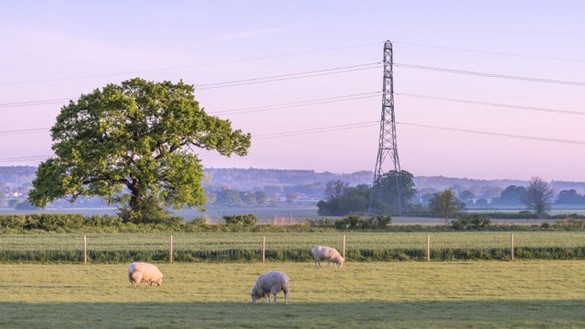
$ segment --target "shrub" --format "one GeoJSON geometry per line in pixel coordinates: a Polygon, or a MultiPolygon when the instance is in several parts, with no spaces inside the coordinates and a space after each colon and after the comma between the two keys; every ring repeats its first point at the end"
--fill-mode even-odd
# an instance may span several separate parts
{"type": "Polygon", "coordinates": [[[569,218],[563,220],[559,220],[555,221],[552,225],[552,227],[556,229],[571,230],[585,230],[585,219],[577,219],[569,217],[569,218]]]}
{"type": "Polygon", "coordinates": [[[491,220],[485,217],[480,214],[463,214],[451,222],[450,227],[456,230],[481,230],[486,228],[491,225],[491,220]]]}
{"type": "Polygon", "coordinates": [[[392,222],[391,216],[378,216],[365,218],[355,215],[345,216],[343,219],[336,220],[334,224],[336,229],[350,229],[348,230],[357,229],[380,229],[385,228],[392,222]]]}
{"type": "Polygon", "coordinates": [[[224,216],[223,218],[225,221],[227,226],[234,229],[249,229],[253,227],[256,223],[257,220],[254,214],[248,214],[246,215],[240,215],[224,216]]]}

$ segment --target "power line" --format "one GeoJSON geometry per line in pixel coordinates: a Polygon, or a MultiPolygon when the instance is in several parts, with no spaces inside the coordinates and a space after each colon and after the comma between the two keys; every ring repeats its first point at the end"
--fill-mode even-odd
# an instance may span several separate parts
{"type": "Polygon", "coordinates": [[[300,107],[325,104],[348,101],[370,98],[379,96],[381,92],[368,92],[366,93],[361,93],[346,95],[324,98],[288,103],[275,104],[271,105],[256,106],[236,109],[219,111],[212,111],[208,114],[239,114],[257,112],[268,111],[300,107]]]}
{"type": "Polygon", "coordinates": [[[61,104],[70,100],[72,99],[70,98],[63,98],[61,99],[54,99],[42,100],[26,101],[20,102],[6,103],[2,103],[0,104],[0,108],[24,107],[31,106],[47,105],[56,104],[61,104]]]}
{"type": "MultiPolygon", "coordinates": [[[[254,84],[275,82],[279,81],[299,79],[327,75],[348,73],[377,68],[380,66],[380,62],[371,62],[373,63],[368,63],[332,68],[310,71],[305,71],[280,75],[254,78],[221,82],[202,84],[195,86],[197,90],[203,90],[220,88],[247,85],[254,84]]],[[[6,108],[30,106],[47,105],[61,103],[75,98],[63,98],[61,99],[52,99],[28,101],[5,103],[0,103],[0,108],[6,108]]]]}
{"type": "MultiPolygon", "coordinates": [[[[262,134],[264,135],[255,135],[258,137],[253,137],[254,140],[272,139],[277,138],[297,136],[302,135],[311,134],[344,130],[361,128],[375,126],[379,125],[379,121],[373,121],[369,122],[352,123],[334,126],[322,127],[301,130],[285,132],[262,134]]],[[[53,155],[40,155],[38,156],[16,157],[0,158],[0,162],[24,161],[27,160],[33,161],[36,160],[43,160],[48,158],[53,155]]]]}
{"type": "Polygon", "coordinates": [[[460,74],[472,75],[493,78],[524,81],[531,82],[544,83],[585,87],[585,82],[576,82],[572,81],[537,78],[519,76],[499,74],[484,72],[462,70],[438,67],[424,66],[407,64],[403,64],[395,63],[394,66],[402,68],[423,70],[439,72],[445,73],[460,74]]]}
{"type": "Polygon", "coordinates": [[[125,75],[133,75],[137,74],[158,72],[180,70],[189,69],[212,66],[238,63],[258,61],[287,57],[339,50],[346,49],[356,48],[378,44],[380,42],[373,42],[369,43],[366,43],[344,46],[320,49],[305,51],[280,54],[268,56],[263,56],[240,59],[221,61],[198,64],[170,67],[155,69],[141,70],[122,72],[111,73],[71,77],[47,79],[4,82],[0,82],[0,86],[9,85],[29,84],[40,83],[64,81],[88,79],[106,77],[125,75]]]}
{"type": "Polygon", "coordinates": [[[452,50],[465,52],[480,53],[494,55],[517,57],[538,59],[545,60],[561,61],[566,62],[570,62],[585,63],[585,60],[581,59],[567,58],[544,56],[532,55],[512,53],[500,52],[485,50],[471,49],[467,48],[453,47],[442,46],[423,44],[416,43],[395,41],[394,43],[399,44],[411,46],[430,48],[452,50]]]}
{"type": "Polygon", "coordinates": [[[560,139],[540,137],[518,135],[501,133],[489,132],[473,130],[456,128],[445,127],[430,125],[420,124],[405,122],[397,122],[398,124],[418,127],[425,128],[443,130],[485,135],[511,138],[532,140],[550,142],[570,144],[585,145],[585,141],[580,141],[560,139]]]}
{"type": "MultiPolygon", "coordinates": [[[[198,90],[203,90],[263,83],[314,77],[324,75],[348,73],[376,68],[380,67],[380,62],[369,63],[310,71],[299,72],[280,75],[229,81],[203,84],[198,85],[198,90]]],[[[434,71],[448,73],[473,75],[494,78],[518,80],[531,82],[550,83],[564,85],[585,86],[585,83],[572,81],[548,79],[537,78],[498,74],[485,72],[470,71],[438,67],[434,67],[395,63],[394,66],[410,69],[416,69],[434,71]]],[[[52,99],[4,103],[0,103],[0,108],[6,108],[45,105],[62,103],[75,98],[71,98],[52,99]]]]}
{"type": "MultiPolygon", "coordinates": [[[[316,53],[327,52],[346,49],[356,48],[374,45],[378,45],[379,41],[366,43],[312,50],[279,54],[275,55],[254,57],[240,59],[212,62],[197,64],[162,68],[109,73],[69,77],[46,79],[0,82],[0,85],[11,85],[28,84],[52,82],[76,80],[126,75],[133,75],[137,74],[158,72],[191,69],[211,66],[249,62],[297,56],[316,53]]],[[[439,49],[453,50],[467,52],[519,57],[559,61],[584,63],[585,60],[579,59],[553,57],[511,53],[456,47],[450,47],[399,41],[393,41],[394,43],[411,46],[439,49]]]]}
{"type": "Polygon", "coordinates": [[[522,110],[547,112],[563,114],[572,115],[585,115],[585,112],[555,109],[535,107],[516,105],[498,103],[477,101],[461,99],[454,98],[438,97],[434,96],[422,95],[403,93],[395,93],[395,95],[416,98],[436,100],[454,102],[477,105],[491,106],[496,107],[502,107],[522,110]]]}
{"type": "Polygon", "coordinates": [[[307,71],[303,72],[280,75],[255,78],[214,83],[195,85],[196,90],[203,90],[228,87],[238,86],[262,83],[277,82],[275,81],[289,80],[336,74],[347,73],[377,68],[380,66],[380,62],[369,63],[356,65],[325,69],[313,71],[307,71]]]}
{"type": "MultiPolygon", "coordinates": [[[[581,141],[561,139],[510,134],[473,130],[439,126],[413,123],[409,122],[396,122],[397,124],[422,128],[442,130],[476,134],[508,138],[520,139],[549,142],[581,145],[585,145],[585,141],[581,141]]],[[[284,132],[262,134],[253,136],[253,140],[262,140],[297,136],[320,133],[363,128],[379,126],[379,121],[371,121],[367,122],[350,123],[341,125],[322,127],[284,132]]],[[[0,162],[5,162],[31,160],[42,160],[50,157],[53,155],[41,155],[37,156],[0,158],[0,162]]]]}
{"type": "Polygon", "coordinates": [[[32,161],[45,160],[51,157],[53,155],[40,155],[36,156],[28,156],[18,157],[4,158],[0,158],[0,162],[4,162],[23,161],[32,161]]]}
{"type": "Polygon", "coordinates": [[[0,134],[14,134],[27,133],[36,132],[47,131],[51,129],[49,128],[31,128],[29,129],[24,129],[12,130],[0,131],[0,134]]]}
{"type": "Polygon", "coordinates": [[[311,134],[327,132],[343,130],[361,128],[379,125],[379,121],[371,121],[369,122],[352,123],[334,126],[322,127],[307,129],[293,131],[283,132],[264,134],[253,136],[253,140],[257,140],[278,138],[295,136],[311,134]]]}

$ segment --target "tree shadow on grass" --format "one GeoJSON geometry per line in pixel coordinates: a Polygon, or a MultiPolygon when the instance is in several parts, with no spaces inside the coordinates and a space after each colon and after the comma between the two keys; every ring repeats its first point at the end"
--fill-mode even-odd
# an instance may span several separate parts
{"type": "Polygon", "coordinates": [[[381,302],[375,301],[332,303],[317,302],[313,303],[296,303],[292,300],[287,306],[280,300],[276,305],[243,303],[203,303],[199,302],[159,303],[143,303],[136,301],[125,303],[22,303],[0,302],[0,328],[255,328],[266,327],[289,328],[509,328],[513,327],[532,328],[581,328],[585,326],[585,300],[563,300],[533,301],[529,300],[507,301],[449,301],[417,302],[381,302]]]}

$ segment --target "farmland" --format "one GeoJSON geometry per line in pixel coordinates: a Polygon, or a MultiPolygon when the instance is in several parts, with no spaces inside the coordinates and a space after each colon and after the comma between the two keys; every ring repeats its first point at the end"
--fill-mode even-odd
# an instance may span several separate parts
{"type": "Polygon", "coordinates": [[[262,327],[303,328],[340,327],[349,328],[518,328],[581,328],[585,323],[585,283],[585,257],[580,253],[585,247],[585,232],[544,231],[506,232],[323,232],[208,232],[172,233],[174,263],[170,263],[171,233],[63,233],[3,234],[0,240],[0,328],[251,328],[262,327]],[[249,292],[258,275],[269,270],[283,270],[291,279],[290,305],[267,305],[250,305],[249,292]],[[136,260],[146,260],[157,264],[166,276],[162,287],[140,286],[134,290],[127,279],[127,263],[136,260]],[[315,268],[308,251],[315,244],[331,245],[341,250],[344,236],[347,260],[342,270],[334,267],[315,268]],[[88,263],[84,265],[82,252],[85,239],[89,256],[88,263]],[[266,246],[266,262],[260,261],[263,238],[266,246]],[[512,235],[516,260],[509,261],[512,235]],[[426,261],[426,246],[430,240],[431,262],[426,261]],[[507,260],[503,261],[464,261],[465,258],[507,260]]]}
{"type": "Polygon", "coordinates": [[[256,262],[262,259],[262,241],[265,237],[265,256],[270,261],[283,261],[304,262],[310,260],[309,249],[316,244],[332,245],[342,251],[342,242],[345,235],[346,247],[346,257],[348,261],[382,261],[427,260],[427,242],[429,242],[430,259],[434,261],[488,259],[507,260],[512,257],[512,236],[514,256],[518,259],[585,259],[585,232],[578,231],[474,232],[341,232],[328,231],[324,232],[271,232],[267,233],[237,232],[150,233],[121,233],[113,234],[103,233],[87,234],[59,233],[2,235],[0,242],[0,262],[30,262],[75,263],[84,262],[83,247],[85,237],[89,262],[100,263],[128,262],[134,260],[149,260],[168,263],[171,256],[171,233],[173,240],[173,257],[175,261],[192,262],[236,261],[241,262],[256,262]]]}
{"type": "Polygon", "coordinates": [[[585,285],[582,279],[585,274],[584,261],[522,261],[506,262],[481,261],[477,262],[348,262],[342,269],[330,268],[316,269],[311,262],[223,263],[191,263],[157,264],[166,276],[162,288],[142,285],[134,290],[126,279],[126,264],[3,264],[0,268],[0,328],[257,328],[261,327],[306,328],[340,327],[353,328],[582,328],[585,323],[585,285]],[[273,269],[285,271],[291,278],[290,304],[284,306],[281,299],[274,305],[250,305],[249,293],[257,275],[273,269]]]}

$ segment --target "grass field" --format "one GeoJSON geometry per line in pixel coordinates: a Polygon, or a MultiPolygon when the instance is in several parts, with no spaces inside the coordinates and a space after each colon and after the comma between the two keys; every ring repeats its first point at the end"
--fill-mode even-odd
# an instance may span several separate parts
{"type": "Polygon", "coordinates": [[[312,263],[190,263],[158,264],[166,277],[162,287],[140,286],[134,290],[127,280],[126,264],[0,264],[0,328],[258,328],[265,327],[290,328],[585,328],[585,261],[519,261],[509,262],[479,261],[474,262],[347,262],[342,269],[330,268],[316,269],[312,263]],[[285,271],[292,281],[288,306],[281,299],[274,305],[251,305],[249,293],[258,275],[273,269],[285,271]]]}
{"type": "MultiPolygon", "coordinates": [[[[267,258],[272,260],[307,261],[311,259],[309,251],[312,246],[320,244],[333,246],[342,251],[342,236],[346,237],[346,255],[349,260],[371,261],[380,260],[426,260],[427,237],[430,237],[431,259],[436,260],[510,259],[511,235],[513,233],[517,259],[583,259],[585,255],[585,232],[555,232],[533,231],[528,232],[410,232],[339,232],[267,233],[229,232],[173,233],[173,243],[174,259],[178,261],[257,261],[261,260],[262,238],[266,237],[267,258]]],[[[83,247],[84,235],[64,233],[52,234],[36,234],[0,235],[0,262],[46,262],[69,263],[83,262],[83,247]]],[[[87,246],[90,262],[96,263],[127,262],[137,259],[164,262],[170,259],[170,233],[101,233],[87,235],[87,246]]]]}

